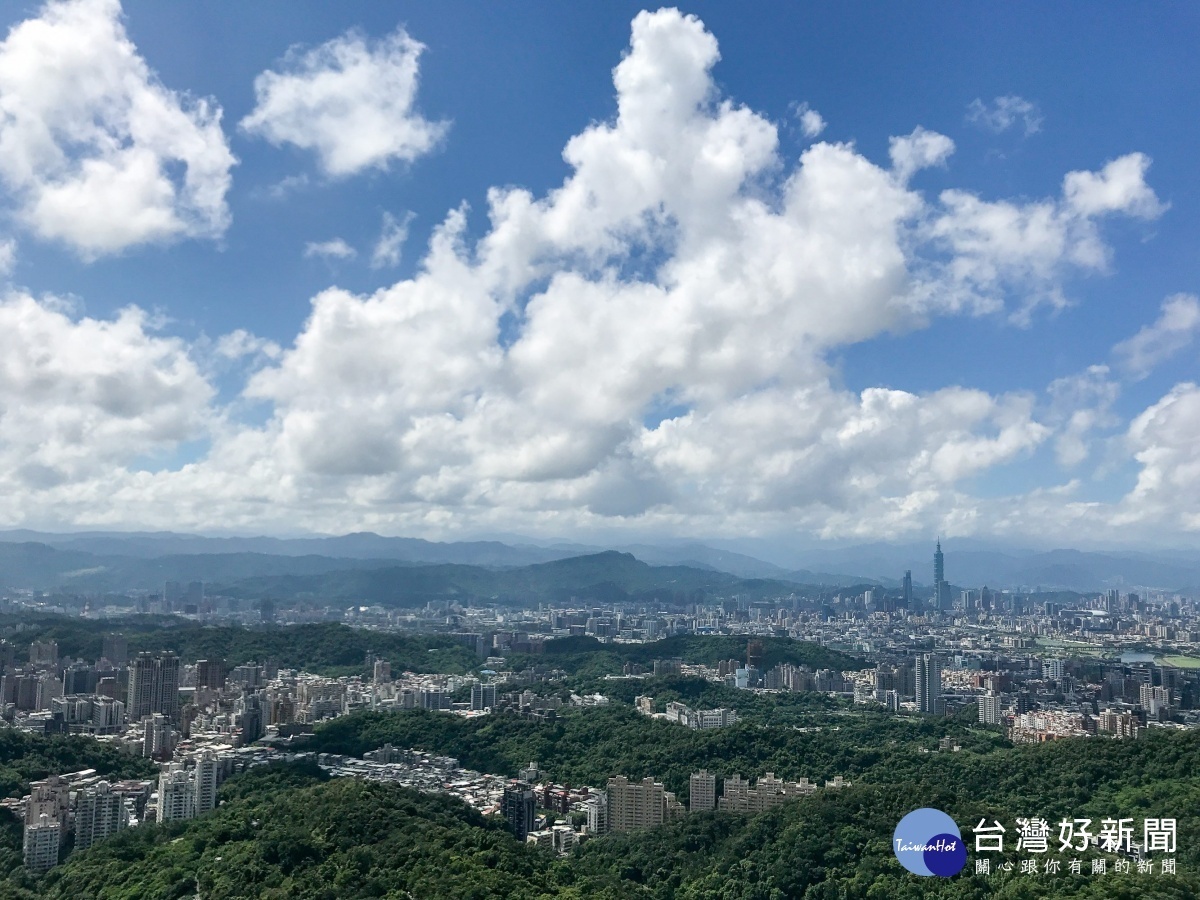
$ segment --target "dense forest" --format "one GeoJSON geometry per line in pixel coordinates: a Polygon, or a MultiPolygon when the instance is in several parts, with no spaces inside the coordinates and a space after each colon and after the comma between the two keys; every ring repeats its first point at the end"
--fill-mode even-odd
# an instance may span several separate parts
{"type": "MultiPolygon", "coordinates": [[[[1191,733],[1156,733],[1138,741],[1067,740],[1036,746],[932,754],[905,747],[874,763],[859,757],[862,774],[852,787],[790,802],[755,817],[718,813],[697,814],[654,830],[593,839],[565,860],[518,844],[499,826],[451,799],[420,795],[392,785],[327,779],[311,765],[270,767],[235,777],[222,786],[219,810],[192,822],[138,828],[78,854],[38,881],[16,871],[0,884],[0,894],[17,898],[313,898],[410,897],[430,900],[512,898],[606,898],[758,900],[914,900],[925,897],[959,900],[982,897],[1180,900],[1199,894],[1200,739],[1191,733]],[[970,839],[971,824],[984,817],[1012,824],[1022,814],[1047,817],[1173,816],[1179,819],[1178,874],[1114,873],[1076,876],[1064,866],[1059,874],[996,873],[1000,861],[1019,859],[1010,840],[1004,854],[991,854],[994,874],[976,874],[972,863],[954,879],[920,878],[903,871],[890,851],[891,832],[903,814],[924,804],[949,812],[970,839]]],[[[861,732],[841,731],[824,736],[823,758],[856,760],[861,732]]]]}
{"type": "Polygon", "coordinates": [[[281,668],[299,668],[313,673],[333,675],[370,674],[369,654],[389,661],[394,671],[463,673],[480,664],[474,651],[447,635],[406,634],[358,629],[335,623],[248,628],[240,626],[205,626],[170,617],[136,617],[124,620],[107,620],[101,629],[94,622],[58,616],[27,618],[0,617],[0,631],[20,649],[35,641],[58,641],[60,655],[94,660],[100,657],[105,633],[121,633],[127,638],[130,652],[174,650],[185,660],[220,658],[231,666],[243,663],[272,661],[281,668]]]}
{"type": "Polygon", "coordinates": [[[3,727],[0,731],[0,798],[19,797],[28,792],[29,781],[42,779],[51,774],[60,774],[92,768],[102,775],[117,779],[154,777],[159,769],[148,760],[133,756],[115,747],[84,736],[44,736],[31,734],[3,727]]]}
{"type": "MultiPolygon", "coordinates": [[[[734,659],[745,665],[749,637],[728,635],[679,635],[648,643],[603,643],[592,637],[582,636],[547,640],[540,654],[515,654],[508,657],[508,666],[518,670],[529,665],[543,665],[561,669],[574,676],[593,677],[621,673],[627,663],[639,665],[649,672],[655,660],[677,658],[686,663],[715,666],[720,662],[734,659]]],[[[763,647],[763,664],[767,669],[783,663],[819,669],[853,670],[868,666],[864,660],[813,643],[797,641],[784,637],[756,637],[763,647]]]]}

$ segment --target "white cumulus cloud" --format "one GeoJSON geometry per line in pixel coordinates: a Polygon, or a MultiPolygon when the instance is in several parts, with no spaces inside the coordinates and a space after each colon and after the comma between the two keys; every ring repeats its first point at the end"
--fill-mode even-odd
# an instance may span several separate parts
{"type": "Polygon", "coordinates": [[[1106,215],[1117,214],[1144,219],[1156,218],[1165,208],[1145,180],[1149,159],[1141,153],[1132,153],[1107,163],[1100,172],[1074,171],[1064,176],[1062,197],[1020,202],[1004,200],[989,201],[963,190],[945,190],[939,197],[941,209],[931,215],[926,227],[928,236],[952,255],[948,263],[938,269],[929,295],[954,308],[998,309],[1007,291],[1019,291],[1024,297],[1012,314],[1015,321],[1025,323],[1038,305],[1063,306],[1069,303],[1060,286],[1066,271],[1105,272],[1111,253],[1100,232],[1100,223],[1106,215]]]}
{"type": "Polygon", "coordinates": [[[808,138],[816,138],[825,130],[827,123],[818,111],[812,108],[805,102],[796,106],[794,111],[800,124],[803,135],[808,138]]]}
{"type": "Polygon", "coordinates": [[[0,47],[0,180],[12,195],[18,220],[41,239],[64,242],[87,260],[135,246],[183,237],[219,237],[231,221],[225,199],[235,161],[220,126],[221,110],[213,101],[182,96],[160,84],[124,31],[118,0],[58,0],[45,4],[38,16],[16,24],[0,47]]]}
{"type": "Polygon", "coordinates": [[[1128,447],[1140,466],[1136,485],[1126,497],[1114,524],[1124,526],[1150,522],[1173,529],[1200,531],[1200,456],[1194,451],[1200,438],[1200,387],[1191,382],[1178,384],[1161,399],[1133,420],[1126,436],[1128,447]]]}
{"type": "Polygon", "coordinates": [[[16,264],[17,254],[17,242],[13,239],[0,240],[0,277],[9,275],[13,270],[16,264]]]}
{"type": "Polygon", "coordinates": [[[323,171],[338,178],[373,168],[386,168],[391,161],[410,162],[431,151],[446,133],[448,124],[425,119],[416,108],[419,57],[425,47],[401,29],[376,42],[352,31],[311,50],[292,49],[276,70],[263,71],[255,80],[257,106],[240,124],[243,129],[276,145],[289,144],[316,152],[323,171]]]}
{"type": "MultiPolygon", "coordinates": [[[[41,497],[80,522],[120,516],[175,527],[451,532],[457,528],[517,528],[550,533],[611,524],[706,535],[783,530],[866,537],[1025,527],[1022,501],[979,500],[968,493],[970,481],[1052,444],[1066,463],[1079,460],[1106,413],[1105,372],[1091,373],[1092,384],[1058,385],[1046,411],[1024,392],[993,394],[954,384],[923,392],[842,386],[832,359],[844,346],[922,326],[934,315],[1027,308],[1030,298],[1058,297],[1068,272],[1103,270],[1109,255],[1101,230],[1107,216],[1148,212],[1144,166],[1128,164],[1069,179],[1063,198],[988,201],[962,189],[927,199],[908,182],[918,167],[944,164],[954,144],[923,128],[893,140],[889,160],[873,161],[848,143],[816,142],[794,162],[783,160],[774,122],[722,95],[713,79],[718,43],[697,18],[667,9],[635,17],[628,51],[613,71],[617,114],[583,129],[566,143],[567,178],[544,194],[511,185],[489,191],[484,228],[472,231],[466,206],[451,210],[434,231],[413,276],[366,295],[334,288],[313,297],[311,315],[291,345],[280,350],[238,331],[216,342],[226,359],[258,356],[241,398],[267,408],[267,420],[240,425],[230,409],[212,418],[202,378],[186,399],[192,422],[209,415],[210,452],[177,470],[147,473],[127,465],[104,478],[66,478],[41,497]],[[1095,411],[1090,421],[1074,420],[1066,408],[1074,397],[1095,411]]],[[[160,348],[166,371],[184,371],[179,348],[131,329],[128,343],[160,348]]]]}
{"type": "Polygon", "coordinates": [[[214,393],[179,339],[154,335],[143,312],[129,307],[110,320],[70,316],[57,304],[17,293],[0,300],[0,468],[5,497],[20,505],[36,501],[36,492],[61,485],[109,478],[114,467],[127,466],[142,457],[204,434],[212,418],[208,405],[214,393]]]}
{"type": "Polygon", "coordinates": [[[918,127],[908,136],[890,138],[889,152],[897,177],[902,181],[907,181],[917,170],[934,166],[942,166],[955,149],[953,141],[944,135],[918,127]]]}

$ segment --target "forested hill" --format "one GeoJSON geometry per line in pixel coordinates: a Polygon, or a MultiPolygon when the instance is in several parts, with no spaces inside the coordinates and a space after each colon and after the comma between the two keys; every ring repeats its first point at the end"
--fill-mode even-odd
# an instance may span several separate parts
{"type": "Polygon", "coordinates": [[[313,575],[287,575],[245,579],[225,586],[225,592],[235,596],[292,598],[300,595],[361,601],[375,604],[409,606],[445,600],[517,602],[532,600],[611,603],[635,600],[688,603],[718,594],[740,593],[755,597],[786,596],[802,587],[786,580],[743,579],[719,571],[682,566],[651,566],[626,553],[606,552],[516,568],[494,569],[461,565],[416,565],[348,571],[334,571],[313,575]]]}
{"type": "Polygon", "coordinates": [[[99,628],[95,622],[62,616],[18,617],[0,616],[0,628],[21,626],[22,631],[8,633],[9,640],[22,642],[56,640],[61,656],[95,660],[101,656],[103,635],[117,631],[127,637],[130,652],[172,650],[186,660],[223,658],[230,666],[251,662],[272,662],[282,668],[296,668],[320,674],[370,674],[369,654],[389,661],[395,671],[464,673],[480,664],[475,652],[448,635],[396,633],[353,628],[337,623],[253,627],[202,625],[175,617],[136,617],[108,620],[99,628]]]}
{"type": "MultiPolygon", "coordinates": [[[[848,788],[786,803],[754,818],[718,813],[697,814],[658,829],[594,839],[564,861],[517,843],[501,829],[451,799],[417,795],[396,786],[343,780],[327,781],[309,766],[260,770],[230,779],[220,790],[224,803],[213,813],[187,823],[135,829],[74,856],[39,881],[15,872],[0,887],[3,896],[111,900],[141,898],[303,898],[418,897],[424,900],[548,900],[552,898],[616,900],[833,900],[865,900],[1077,898],[1087,900],[1190,900],[1200,894],[1200,740],[1194,733],[1158,733],[1136,741],[1063,740],[1040,746],[951,753],[910,753],[901,767],[879,766],[848,788]],[[1092,851],[1080,854],[1084,874],[1072,876],[1064,861],[1059,873],[998,872],[1000,863],[1019,861],[1012,839],[1003,854],[988,854],[994,874],[975,874],[973,849],[964,872],[950,879],[920,878],[903,870],[890,851],[893,828],[902,815],[921,805],[948,811],[969,837],[971,824],[985,817],[1012,824],[1017,816],[1070,817],[1161,816],[1178,818],[1177,875],[1116,873],[1109,855],[1107,875],[1091,874],[1092,851]]],[[[826,752],[849,751],[861,735],[833,735],[826,752]]]]}

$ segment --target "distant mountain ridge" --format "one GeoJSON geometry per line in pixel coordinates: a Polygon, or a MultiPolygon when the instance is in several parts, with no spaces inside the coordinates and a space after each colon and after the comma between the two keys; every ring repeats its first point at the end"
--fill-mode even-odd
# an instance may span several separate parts
{"type": "MultiPolygon", "coordinates": [[[[460,565],[495,569],[518,568],[617,550],[652,566],[675,566],[730,575],[740,579],[764,579],[793,584],[839,586],[862,584],[898,588],[904,570],[911,570],[919,589],[932,583],[932,543],[874,544],[768,553],[775,561],[769,562],[749,554],[698,542],[631,543],[609,546],[565,542],[546,545],[496,540],[437,542],[363,532],[329,537],[214,537],[166,532],[86,532],[63,534],[16,530],[0,533],[0,584],[37,588],[70,587],[79,590],[149,589],[166,580],[197,580],[230,583],[249,578],[314,575],[342,571],[437,565],[460,565]]],[[[953,584],[999,588],[1090,591],[1146,588],[1188,592],[1188,586],[1200,585],[1200,559],[1180,550],[1164,552],[994,549],[977,540],[945,540],[946,575],[953,584]]]]}

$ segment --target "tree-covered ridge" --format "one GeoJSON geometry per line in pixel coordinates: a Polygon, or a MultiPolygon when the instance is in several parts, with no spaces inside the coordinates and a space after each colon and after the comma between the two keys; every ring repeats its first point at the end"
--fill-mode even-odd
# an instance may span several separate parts
{"type": "Polygon", "coordinates": [[[627,706],[616,704],[601,708],[564,711],[553,723],[512,715],[498,715],[469,719],[420,710],[396,712],[359,712],[320,724],[306,749],[358,756],[385,743],[457,757],[467,768],[513,776],[531,760],[537,760],[554,781],[603,786],[611,775],[660,778],[669,790],[687,798],[689,774],[703,768],[725,776],[737,773],[750,777],[770,771],[783,778],[829,779],[841,774],[849,778],[896,766],[901,758],[921,757],[947,735],[964,746],[987,753],[1007,743],[995,732],[975,729],[951,720],[903,720],[881,714],[829,716],[821,730],[801,731],[791,727],[765,728],[750,721],[722,729],[696,730],[645,717],[627,706]]]}
{"type": "Polygon", "coordinates": [[[230,780],[221,788],[222,805],[213,813],[185,823],[132,829],[71,858],[37,882],[19,876],[9,881],[11,896],[107,900],[145,900],[202,896],[208,900],[227,898],[299,898],[412,897],[427,900],[504,900],[558,896],[622,898],[629,895],[609,876],[613,889],[573,893],[558,881],[559,867],[546,855],[516,842],[497,819],[486,820],[455,799],[420,794],[397,786],[346,779],[328,781],[314,766],[259,769],[230,780]]]}
{"type": "Polygon", "coordinates": [[[509,657],[509,664],[516,669],[529,664],[540,664],[562,669],[573,675],[592,677],[621,673],[626,663],[639,665],[648,670],[655,660],[677,658],[686,663],[714,666],[730,659],[746,664],[748,642],[752,640],[760,642],[763,649],[763,665],[768,668],[784,663],[816,669],[826,668],[840,670],[858,669],[869,665],[864,660],[813,643],[797,641],[784,637],[750,637],[742,635],[689,635],[674,636],[648,643],[602,643],[595,638],[583,636],[551,639],[545,642],[541,653],[509,657]]]}
{"type": "Polygon", "coordinates": [[[405,634],[352,628],[338,623],[254,627],[201,625],[173,618],[135,617],[123,620],[106,620],[103,624],[64,617],[53,616],[21,621],[31,626],[7,636],[19,649],[36,640],[56,640],[61,655],[94,660],[101,655],[104,634],[118,632],[127,636],[130,652],[174,650],[185,660],[222,658],[231,666],[254,661],[261,663],[271,660],[282,668],[296,668],[320,674],[369,674],[368,653],[389,661],[394,671],[464,673],[479,664],[474,651],[447,635],[405,634]]]}
{"type": "MultiPolygon", "coordinates": [[[[271,767],[234,777],[221,788],[223,804],[214,813],[186,823],[136,829],[74,856],[38,882],[16,873],[0,890],[20,899],[47,898],[322,898],[392,897],[447,898],[633,898],[637,900],[833,900],[1044,898],[1183,900],[1200,894],[1199,741],[1195,734],[1156,733],[1137,741],[1068,740],[975,753],[912,753],[898,770],[880,761],[852,787],[787,802],[755,818],[721,813],[697,814],[651,831],[612,835],[592,840],[573,856],[562,860],[517,844],[495,821],[487,821],[453,799],[415,794],[397,786],[341,780],[329,781],[312,765],[271,767]],[[1069,875],[1065,863],[1072,855],[1047,854],[1065,861],[1059,874],[975,874],[970,827],[980,818],[998,818],[1012,828],[1016,816],[1041,815],[1053,821],[1062,816],[1175,816],[1179,822],[1178,875],[1069,875]],[[945,810],[961,825],[971,851],[967,869],[952,879],[920,878],[903,870],[891,852],[892,831],[903,814],[925,804],[945,810]]],[[[824,756],[853,758],[860,735],[842,730],[825,734],[824,756]]],[[[1011,834],[1005,855],[991,854],[992,861],[1017,860],[1011,834]]]]}
{"type": "Polygon", "coordinates": [[[223,590],[231,596],[292,598],[300,595],[363,601],[391,606],[412,606],[434,601],[495,600],[506,603],[525,603],[532,599],[561,603],[575,601],[607,603],[633,601],[657,601],[678,604],[693,603],[713,594],[744,594],[755,598],[786,596],[802,586],[790,581],[742,578],[714,570],[683,565],[651,566],[626,553],[609,551],[513,568],[497,569],[455,564],[413,565],[365,570],[343,570],[307,575],[273,575],[228,582],[223,590]]]}
{"type": "Polygon", "coordinates": [[[0,728],[0,797],[19,797],[28,792],[29,781],[42,779],[52,774],[61,774],[90,768],[111,779],[147,778],[156,777],[158,768],[148,760],[133,756],[114,746],[86,736],[49,736],[35,735],[9,728],[0,728]]]}

